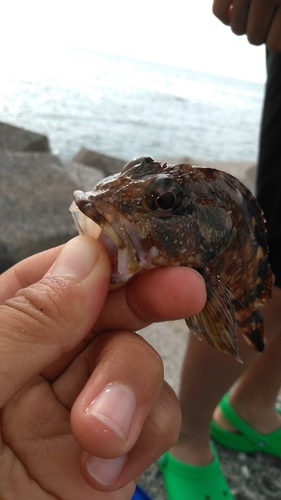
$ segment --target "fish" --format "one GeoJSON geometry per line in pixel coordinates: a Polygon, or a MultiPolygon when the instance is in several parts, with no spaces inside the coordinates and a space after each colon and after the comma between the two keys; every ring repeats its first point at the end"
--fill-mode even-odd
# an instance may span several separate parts
{"type": "Polygon", "coordinates": [[[197,270],[205,280],[207,296],[206,304],[200,313],[185,319],[188,328],[199,338],[204,337],[207,342],[218,350],[230,354],[240,361],[236,331],[238,324],[247,342],[258,352],[262,352],[265,345],[264,323],[260,308],[270,299],[274,278],[267,258],[266,227],[262,210],[252,193],[237,179],[228,173],[213,168],[182,163],[175,165],[155,161],[150,157],[138,157],[126,164],[120,173],[107,177],[98,183],[91,191],[85,192],[78,190],[74,191],[74,200],[70,208],[79,232],[98,238],[108,251],[112,264],[111,283],[126,283],[138,274],[157,267],[174,266],[186,266],[197,270]]]}

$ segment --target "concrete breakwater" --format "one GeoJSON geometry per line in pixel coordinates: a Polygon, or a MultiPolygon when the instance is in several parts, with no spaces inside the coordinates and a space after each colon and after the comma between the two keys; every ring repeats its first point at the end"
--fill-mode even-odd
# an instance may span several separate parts
{"type": "Polygon", "coordinates": [[[93,152],[91,159],[89,150],[82,149],[73,161],[66,161],[53,154],[50,150],[48,137],[20,128],[0,122],[0,225],[1,229],[0,248],[0,273],[16,262],[36,252],[61,244],[77,234],[69,209],[72,199],[72,194],[75,189],[90,189],[102,178],[121,169],[125,161],[93,152]]]}
{"type": "MultiPolygon", "coordinates": [[[[0,122],[0,225],[1,229],[0,248],[0,273],[16,262],[34,253],[65,242],[77,233],[74,223],[68,209],[72,199],[72,194],[75,189],[89,190],[102,178],[121,170],[123,166],[130,158],[124,159],[116,158],[82,147],[74,157],[72,161],[66,161],[51,152],[47,136],[5,123],[0,122]]],[[[237,176],[252,189],[254,185],[254,169],[252,164],[248,163],[196,162],[187,157],[180,158],[162,158],[170,163],[185,162],[208,165],[228,171],[237,176]]]]}

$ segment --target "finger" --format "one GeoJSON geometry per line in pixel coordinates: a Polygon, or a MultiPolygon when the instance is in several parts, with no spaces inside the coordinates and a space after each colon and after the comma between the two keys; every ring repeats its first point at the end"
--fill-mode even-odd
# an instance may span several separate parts
{"type": "Polygon", "coordinates": [[[178,319],[194,315],[200,312],[204,306],[206,301],[206,292],[205,283],[201,275],[192,269],[183,267],[168,267],[155,269],[138,276],[125,287],[115,292],[110,293],[100,316],[95,326],[95,331],[105,331],[117,329],[128,330],[138,330],[153,322],[178,319]]]}
{"type": "Polygon", "coordinates": [[[248,15],[250,7],[251,0],[235,0],[232,7],[230,23],[231,28],[234,34],[238,35],[242,35],[246,33],[247,29],[248,15]]]}
{"type": "Polygon", "coordinates": [[[36,377],[19,392],[5,407],[1,412],[1,421],[5,446],[1,448],[1,463],[10,464],[13,450],[12,468],[13,472],[6,474],[3,467],[0,474],[0,497],[7,499],[5,492],[12,491],[15,498],[26,498],[34,499],[43,498],[70,499],[128,500],[132,498],[134,487],[132,483],[115,493],[110,493],[101,495],[86,482],[81,474],[79,463],[81,449],[71,433],[68,410],[58,402],[49,384],[41,377],[36,377]],[[19,470],[22,474],[20,480],[16,479],[19,474],[19,470]],[[1,495],[4,491],[4,497],[1,495]]]}
{"type": "MultiPolygon", "coordinates": [[[[163,381],[163,368],[161,359],[154,349],[139,336],[126,332],[110,332],[96,337],[87,351],[88,367],[92,374],[73,405],[71,415],[72,431],[77,441],[88,454],[85,463],[85,454],[81,462],[87,477],[91,477],[90,484],[94,485],[92,476],[99,477],[99,466],[107,459],[114,466],[109,474],[113,474],[115,465],[126,465],[123,478],[116,484],[116,476],[111,476],[110,485],[120,487],[137,476],[146,468],[165,450],[172,445],[177,438],[180,418],[177,398],[171,389],[163,381]],[[150,450],[145,452],[148,442],[150,442],[150,450]],[[142,455],[144,460],[139,460],[142,455]]],[[[77,360],[53,386],[56,396],[65,406],[70,407],[76,391],[81,389],[75,380],[75,374],[82,382],[86,375],[78,371],[79,362],[77,360]]],[[[109,479],[104,476],[100,480],[108,486],[109,479]]]]}
{"type": "MultiPolygon", "coordinates": [[[[267,37],[273,17],[275,8],[274,3],[270,0],[266,2],[263,0],[252,0],[250,7],[249,12],[246,30],[247,36],[250,43],[254,45],[260,45],[266,42],[267,37]]],[[[280,37],[280,29],[279,31],[279,39],[280,37]]]]}
{"type": "Polygon", "coordinates": [[[0,275],[0,305],[4,302],[15,295],[15,294],[19,289],[24,288],[36,282],[42,278],[54,262],[63,247],[59,246],[43,252],[42,252],[21,261],[0,275]]]}
{"type": "Polygon", "coordinates": [[[271,24],[270,27],[267,38],[267,46],[269,50],[281,52],[281,9],[280,7],[276,10],[271,24]]]}
{"type": "Polygon", "coordinates": [[[121,488],[131,481],[141,476],[148,467],[153,463],[168,449],[176,442],[179,432],[181,417],[179,404],[175,394],[168,385],[164,382],[162,393],[145,422],[141,433],[138,440],[131,450],[125,455],[119,457],[106,459],[90,455],[84,450],[81,455],[81,472],[88,483],[93,487],[102,491],[110,491],[121,488]]]}
{"type": "Polygon", "coordinates": [[[0,364],[1,368],[0,387],[0,407],[32,378],[73,348],[88,334],[100,312],[106,297],[108,290],[111,267],[108,257],[101,245],[87,237],[78,237],[66,244],[46,277],[39,282],[18,291],[16,295],[0,306],[0,364]]]}
{"type": "MultiPolygon", "coordinates": [[[[105,333],[95,338],[87,354],[92,375],[74,403],[71,415],[73,432],[80,445],[90,453],[103,457],[114,457],[126,454],[136,441],[144,422],[162,391],[164,377],[162,360],[158,354],[146,341],[136,334],[121,331],[105,333]],[[105,444],[110,443],[110,448],[105,444]]],[[[55,383],[53,387],[58,397],[63,396],[63,403],[67,402],[65,393],[62,389],[58,395],[58,387],[55,383]]]]}
{"type": "Polygon", "coordinates": [[[230,12],[232,8],[232,6],[233,0],[214,0],[213,3],[213,14],[222,22],[227,25],[229,25],[230,21],[230,12]]]}
{"type": "Polygon", "coordinates": [[[118,330],[134,331],[142,328],[153,322],[177,319],[197,314],[204,306],[206,299],[206,293],[205,284],[202,276],[192,269],[186,268],[171,267],[152,270],[137,277],[125,287],[109,294],[104,305],[102,312],[92,331],[73,351],[69,352],[57,362],[44,371],[43,375],[50,381],[55,380],[77,355],[86,347],[93,337],[103,331],[118,330]]]}

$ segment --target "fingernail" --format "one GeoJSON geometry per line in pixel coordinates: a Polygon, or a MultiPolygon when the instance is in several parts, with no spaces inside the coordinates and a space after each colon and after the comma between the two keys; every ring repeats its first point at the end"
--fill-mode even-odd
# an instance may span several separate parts
{"type": "Polygon", "coordinates": [[[111,485],[115,483],[119,476],[124,466],[127,459],[126,455],[120,457],[112,459],[104,459],[98,457],[90,456],[85,460],[85,464],[88,472],[91,477],[92,477],[98,482],[103,485],[111,485]]]}
{"type": "Polygon", "coordinates": [[[82,236],[78,236],[67,243],[62,250],[52,267],[47,274],[49,276],[66,276],[74,278],[80,281],[84,279],[89,275],[99,258],[99,254],[95,247],[88,238],[82,236]]]}
{"type": "Polygon", "coordinates": [[[94,417],[104,424],[106,428],[109,428],[123,440],[125,440],[127,436],[135,414],[136,408],[135,398],[133,392],[126,386],[119,384],[110,384],[104,388],[85,410],[87,414],[94,417]]]}

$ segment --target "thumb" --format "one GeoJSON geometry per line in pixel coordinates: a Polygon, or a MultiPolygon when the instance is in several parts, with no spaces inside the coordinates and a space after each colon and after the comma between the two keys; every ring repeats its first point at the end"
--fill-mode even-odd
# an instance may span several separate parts
{"type": "Polygon", "coordinates": [[[30,380],[41,372],[78,344],[89,332],[99,315],[107,295],[111,268],[108,255],[98,242],[85,236],[80,236],[68,242],[63,248],[49,271],[40,281],[20,290],[10,299],[0,306],[0,408],[30,380]]]}

